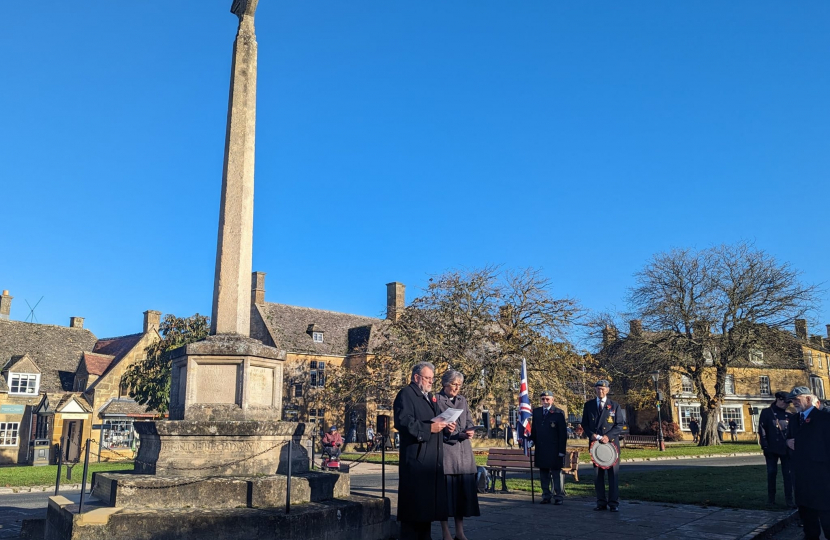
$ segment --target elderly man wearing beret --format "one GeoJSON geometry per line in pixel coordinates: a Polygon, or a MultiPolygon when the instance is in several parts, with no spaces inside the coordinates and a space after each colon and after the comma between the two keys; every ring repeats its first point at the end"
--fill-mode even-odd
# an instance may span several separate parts
{"type": "MultiPolygon", "coordinates": [[[[594,386],[596,398],[585,402],[581,424],[589,441],[589,445],[600,444],[614,444],[619,451],[619,436],[622,432],[624,420],[619,404],[607,397],[610,387],[609,381],[603,379],[598,381],[594,386]]],[[[619,489],[618,484],[619,456],[613,465],[606,469],[595,467],[595,488],[597,503],[595,510],[600,511],[608,509],[612,512],[619,512],[619,489]],[[608,489],[606,494],[605,483],[605,476],[608,476],[608,489]]]]}
{"type": "Polygon", "coordinates": [[[542,491],[542,504],[550,504],[553,497],[555,505],[563,504],[564,496],[562,468],[567,444],[567,429],[565,417],[563,411],[553,406],[553,394],[549,391],[543,391],[540,395],[541,406],[533,410],[530,439],[534,444],[535,448],[534,457],[535,464],[540,470],[540,475],[542,491]],[[551,491],[551,478],[553,482],[553,495],[551,491]]]}

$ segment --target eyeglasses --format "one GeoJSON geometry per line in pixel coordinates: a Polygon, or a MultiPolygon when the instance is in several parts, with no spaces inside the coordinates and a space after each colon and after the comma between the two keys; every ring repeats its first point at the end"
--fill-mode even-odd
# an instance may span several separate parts
{"type": "Polygon", "coordinates": [[[418,374],[419,377],[425,381],[430,382],[434,381],[434,377],[428,377],[418,374]]]}
{"type": "Polygon", "coordinates": [[[462,384],[460,383],[454,383],[452,384],[448,384],[446,385],[447,387],[458,388],[462,386],[462,384]]]}

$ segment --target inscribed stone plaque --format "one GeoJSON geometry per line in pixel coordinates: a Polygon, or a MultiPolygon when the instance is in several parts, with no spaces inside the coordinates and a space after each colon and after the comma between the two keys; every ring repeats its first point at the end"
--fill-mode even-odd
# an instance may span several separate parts
{"type": "Polygon", "coordinates": [[[248,373],[249,403],[252,405],[271,406],[273,402],[273,390],[274,372],[272,368],[258,367],[250,367],[248,373]]]}
{"type": "Polygon", "coordinates": [[[231,404],[236,403],[237,373],[238,365],[234,364],[199,364],[196,370],[196,381],[197,397],[196,399],[198,403],[226,403],[231,404]]]}

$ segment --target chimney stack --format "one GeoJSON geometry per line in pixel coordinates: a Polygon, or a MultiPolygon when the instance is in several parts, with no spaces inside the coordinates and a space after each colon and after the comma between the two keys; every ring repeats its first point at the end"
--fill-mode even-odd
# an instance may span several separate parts
{"type": "Polygon", "coordinates": [[[823,340],[821,336],[819,335],[814,335],[810,337],[810,341],[812,345],[818,348],[823,348],[823,340]]]}
{"type": "Polygon", "coordinates": [[[602,331],[602,340],[603,348],[608,346],[612,343],[618,340],[618,333],[616,327],[610,325],[606,325],[602,331]]]}
{"type": "Polygon", "coordinates": [[[828,324],[827,326],[826,324],[827,339],[830,339],[830,324],[828,324]]]}
{"type": "Polygon", "coordinates": [[[84,323],[84,318],[82,317],[70,317],[70,322],[69,326],[70,328],[74,328],[83,329],[84,323]]]}
{"type": "Polygon", "coordinates": [[[643,328],[642,321],[638,319],[634,319],[629,322],[630,330],[630,336],[637,337],[642,336],[643,328]]]}
{"type": "Polygon", "coordinates": [[[387,319],[395,322],[399,321],[405,307],[405,285],[398,282],[391,282],[386,285],[387,289],[387,319]]]}
{"type": "Polygon", "coordinates": [[[143,329],[143,333],[147,333],[154,330],[158,331],[160,323],[160,318],[161,312],[153,310],[148,310],[143,313],[144,317],[143,329]]]}
{"type": "Polygon", "coordinates": [[[265,301],[265,279],[266,273],[262,272],[252,272],[251,299],[251,304],[263,304],[265,301]]]}
{"type": "Polygon", "coordinates": [[[0,298],[0,320],[9,320],[10,316],[11,300],[12,302],[13,297],[9,295],[9,291],[4,289],[0,298]]]}
{"type": "Polygon", "coordinates": [[[808,339],[807,332],[807,324],[806,319],[795,319],[795,334],[798,339],[806,340],[808,339]]]}

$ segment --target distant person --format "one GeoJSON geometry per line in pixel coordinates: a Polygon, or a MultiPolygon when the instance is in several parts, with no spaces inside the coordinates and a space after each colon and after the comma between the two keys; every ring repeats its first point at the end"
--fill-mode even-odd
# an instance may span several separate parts
{"type": "Polygon", "coordinates": [[[776,494],[778,463],[780,459],[786,505],[794,508],[791,453],[786,442],[790,422],[797,421],[797,417],[787,412],[787,392],[775,392],[775,401],[761,412],[758,427],[758,439],[765,458],[767,471],[768,503],[774,506],[776,494]]]}
{"type": "Polygon", "coordinates": [[[322,440],[322,444],[324,449],[324,452],[329,454],[333,460],[337,460],[340,456],[343,444],[343,440],[338,431],[336,426],[331,426],[329,433],[325,434],[322,440]]]}
{"type": "Polygon", "coordinates": [[[699,441],[700,426],[696,418],[692,417],[689,421],[689,427],[691,434],[693,438],[693,442],[696,443],[699,441]]]}
{"type": "Polygon", "coordinates": [[[367,447],[370,451],[375,449],[375,434],[371,424],[369,424],[366,431],[367,443],[367,447]]]}
{"type": "Polygon", "coordinates": [[[581,439],[584,435],[584,431],[583,427],[579,424],[578,423],[574,429],[574,433],[577,439],[581,439]]]}
{"type": "Polygon", "coordinates": [[[794,438],[787,440],[788,447],[793,451],[794,488],[795,499],[804,529],[804,539],[809,540],[818,540],[823,529],[824,537],[830,537],[830,500],[827,496],[827,487],[830,483],[830,426],[830,415],[824,414],[813,405],[817,399],[808,387],[795,387],[788,395],[798,413],[797,422],[792,422],[790,432],[794,438]]]}
{"type": "Polygon", "coordinates": [[[723,442],[723,435],[727,428],[726,424],[722,421],[719,421],[717,425],[717,431],[719,442],[723,442]]]}
{"type": "MultiPolygon", "coordinates": [[[[599,380],[594,386],[596,398],[588,401],[584,405],[581,425],[585,432],[590,444],[614,444],[619,452],[619,439],[623,426],[623,416],[620,405],[607,397],[610,387],[609,380],[599,380]]],[[[616,462],[608,469],[595,467],[595,488],[597,503],[595,510],[600,511],[608,509],[612,512],[619,512],[619,453],[616,462]],[[605,480],[608,476],[608,490],[605,489],[605,480]]]]}
{"type": "Polygon", "coordinates": [[[567,442],[567,433],[566,422],[563,411],[553,406],[553,396],[552,392],[545,390],[540,395],[541,406],[533,410],[530,439],[535,444],[534,465],[540,469],[540,480],[542,491],[542,499],[541,504],[550,504],[552,498],[555,505],[563,504],[565,494],[563,485],[564,481],[562,471],[567,442]],[[551,492],[551,480],[553,480],[553,492],[551,492]]]}
{"type": "Polygon", "coordinates": [[[730,432],[731,440],[731,442],[737,442],[737,431],[738,427],[736,422],[733,418],[733,420],[730,420],[729,424],[728,424],[730,432]]]}

